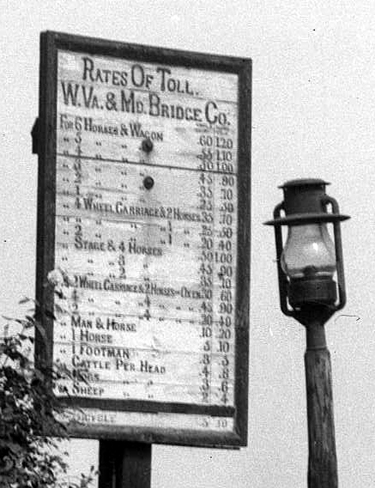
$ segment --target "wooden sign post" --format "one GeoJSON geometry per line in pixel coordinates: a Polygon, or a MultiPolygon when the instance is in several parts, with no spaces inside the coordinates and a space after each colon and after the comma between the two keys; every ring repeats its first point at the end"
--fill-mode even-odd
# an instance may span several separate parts
{"type": "Polygon", "coordinates": [[[73,436],[102,439],[100,468],[104,474],[110,456],[115,459],[117,454],[108,452],[118,441],[134,443],[162,443],[239,448],[247,443],[247,407],[249,284],[250,168],[250,97],[251,65],[250,60],[166,50],[48,32],[42,33],[39,130],[39,191],[37,299],[47,313],[41,314],[45,333],[38,336],[37,360],[60,363],[70,374],[56,382],[55,393],[66,407],[64,418],[73,436]]]}
{"type": "Polygon", "coordinates": [[[135,443],[120,441],[100,441],[99,452],[99,470],[100,474],[99,481],[99,488],[149,488],[151,485],[151,444],[141,443],[135,443]]]}

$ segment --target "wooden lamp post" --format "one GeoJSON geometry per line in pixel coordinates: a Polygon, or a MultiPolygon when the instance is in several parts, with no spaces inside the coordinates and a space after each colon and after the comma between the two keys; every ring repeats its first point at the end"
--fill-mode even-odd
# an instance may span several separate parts
{"type": "Polygon", "coordinates": [[[284,201],[275,207],[273,220],[265,223],[274,226],[276,246],[281,311],[286,315],[293,317],[305,326],[307,346],[305,356],[309,450],[308,488],[337,488],[338,484],[334,425],[330,355],[326,344],[324,324],[338,310],[344,307],[346,300],[340,226],[340,222],[350,217],[340,214],[337,202],[325,193],[325,188],[328,183],[319,179],[300,179],[287,182],[281,187],[284,192],[284,201]],[[333,224],[334,243],[328,231],[327,224],[333,224]],[[288,235],[284,243],[282,228],[288,225],[288,235]],[[333,279],[335,274],[337,282],[333,279]]]}

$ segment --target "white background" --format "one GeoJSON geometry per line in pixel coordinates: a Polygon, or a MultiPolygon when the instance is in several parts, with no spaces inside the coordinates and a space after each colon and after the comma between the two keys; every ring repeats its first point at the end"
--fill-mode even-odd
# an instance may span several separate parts
{"type": "MultiPolygon", "coordinates": [[[[0,4],[0,81],[1,118],[0,243],[1,315],[19,315],[23,312],[17,303],[24,295],[34,297],[36,234],[37,157],[31,154],[31,129],[38,111],[39,32],[54,30],[127,42],[252,58],[254,63],[253,94],[252,205],[252,271],[250,332],[249,447],[240,451],[230,451],[154,446],[153,451],[152,488],[285,488],[306,486],[307,458],[307,433],[303,354],[305,346],[304,330],[297,322],[282,315],[279,309],[272,229],[263,226],[262,222],[272,217],[272,209],[283,197],[277,186],[291,178],[316,177],[332,182],[327,191],[340,202],[342,211],[353,218],[342,225],[348,298],[347,307],[327,324],[327,336],[332,356],[336,436],[341,488],[367,488],[375,485],[375,388],[375,336],[372,312],[375,267],[374,263],[375,143],[374,125],[375,113],[375,4],[363,0],[319,1],[313,0],[241,0],[221,1],[216,0],[54,1],[49,0],[13,2],[2,0],[0,4]]],[[[72,472],[87,471],[90,465],[97,462],[97,442],[73,441],[71,446],[72,472]]]]}

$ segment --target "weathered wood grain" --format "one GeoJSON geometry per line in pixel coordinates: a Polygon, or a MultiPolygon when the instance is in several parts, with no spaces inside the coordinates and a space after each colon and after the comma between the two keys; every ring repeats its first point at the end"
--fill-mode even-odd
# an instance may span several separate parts
{"type": "MultiPolygon", "coordinates": [[[[337,473],[337,460],[335,443],[331,367],[330,354],[323,340],[314,350],[311,346],[307,348],[305,355],[306,386],[307,392],[308,435],[309,443],[308,484],[309,488],[337,488],[338,484],[337,473]]],[[[306,326],[313,328],[321,328],[320,335],[324,334],[324,326],[315,324],[306,326]]]]}

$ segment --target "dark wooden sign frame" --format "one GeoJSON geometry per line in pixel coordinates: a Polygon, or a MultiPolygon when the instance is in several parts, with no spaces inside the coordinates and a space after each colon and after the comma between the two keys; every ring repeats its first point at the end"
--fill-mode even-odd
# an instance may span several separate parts
{"type": "MultiPolygon", "coordinates": [[[[37,330],[36,358],[39,363],[45,362],[51,366],[53,361],[54,289],[46,284],[49,271],[54,270],[55,237],[56,166],[57,71],[57,59],[58,49],[94,55],[102,55],[140,62],[162,63],[175,66],[208,70],[238,75],[238,209],[236,308],[235,339],[236,348],[235,367],[235,407],[196,406],[195,412],[218,416],[228,413],[234,417],[234,431],[229,433],[188,431],[181,432],[176,429],[161,429],[122,427],[114,428],[76,425],[71,430],[73,436],[102,439],[218,447],[237,447],[247,445],[248,373],[250,266],[250,145],[251,123],[251,60],[207,54],[194,53],[108,41],[54,32],[43,32],[41,36],[39,127],[38,143],[39,165],[36,298],[39,305],[39,316],[44,334],[37,330]]],[[[113,410],[119,407],[123,410],[133,411],[185,413],[186,406],[177,404],[124,400],[80,399],[74,398],[74,407],[106,408],[103,402],[113,410]]]]}

